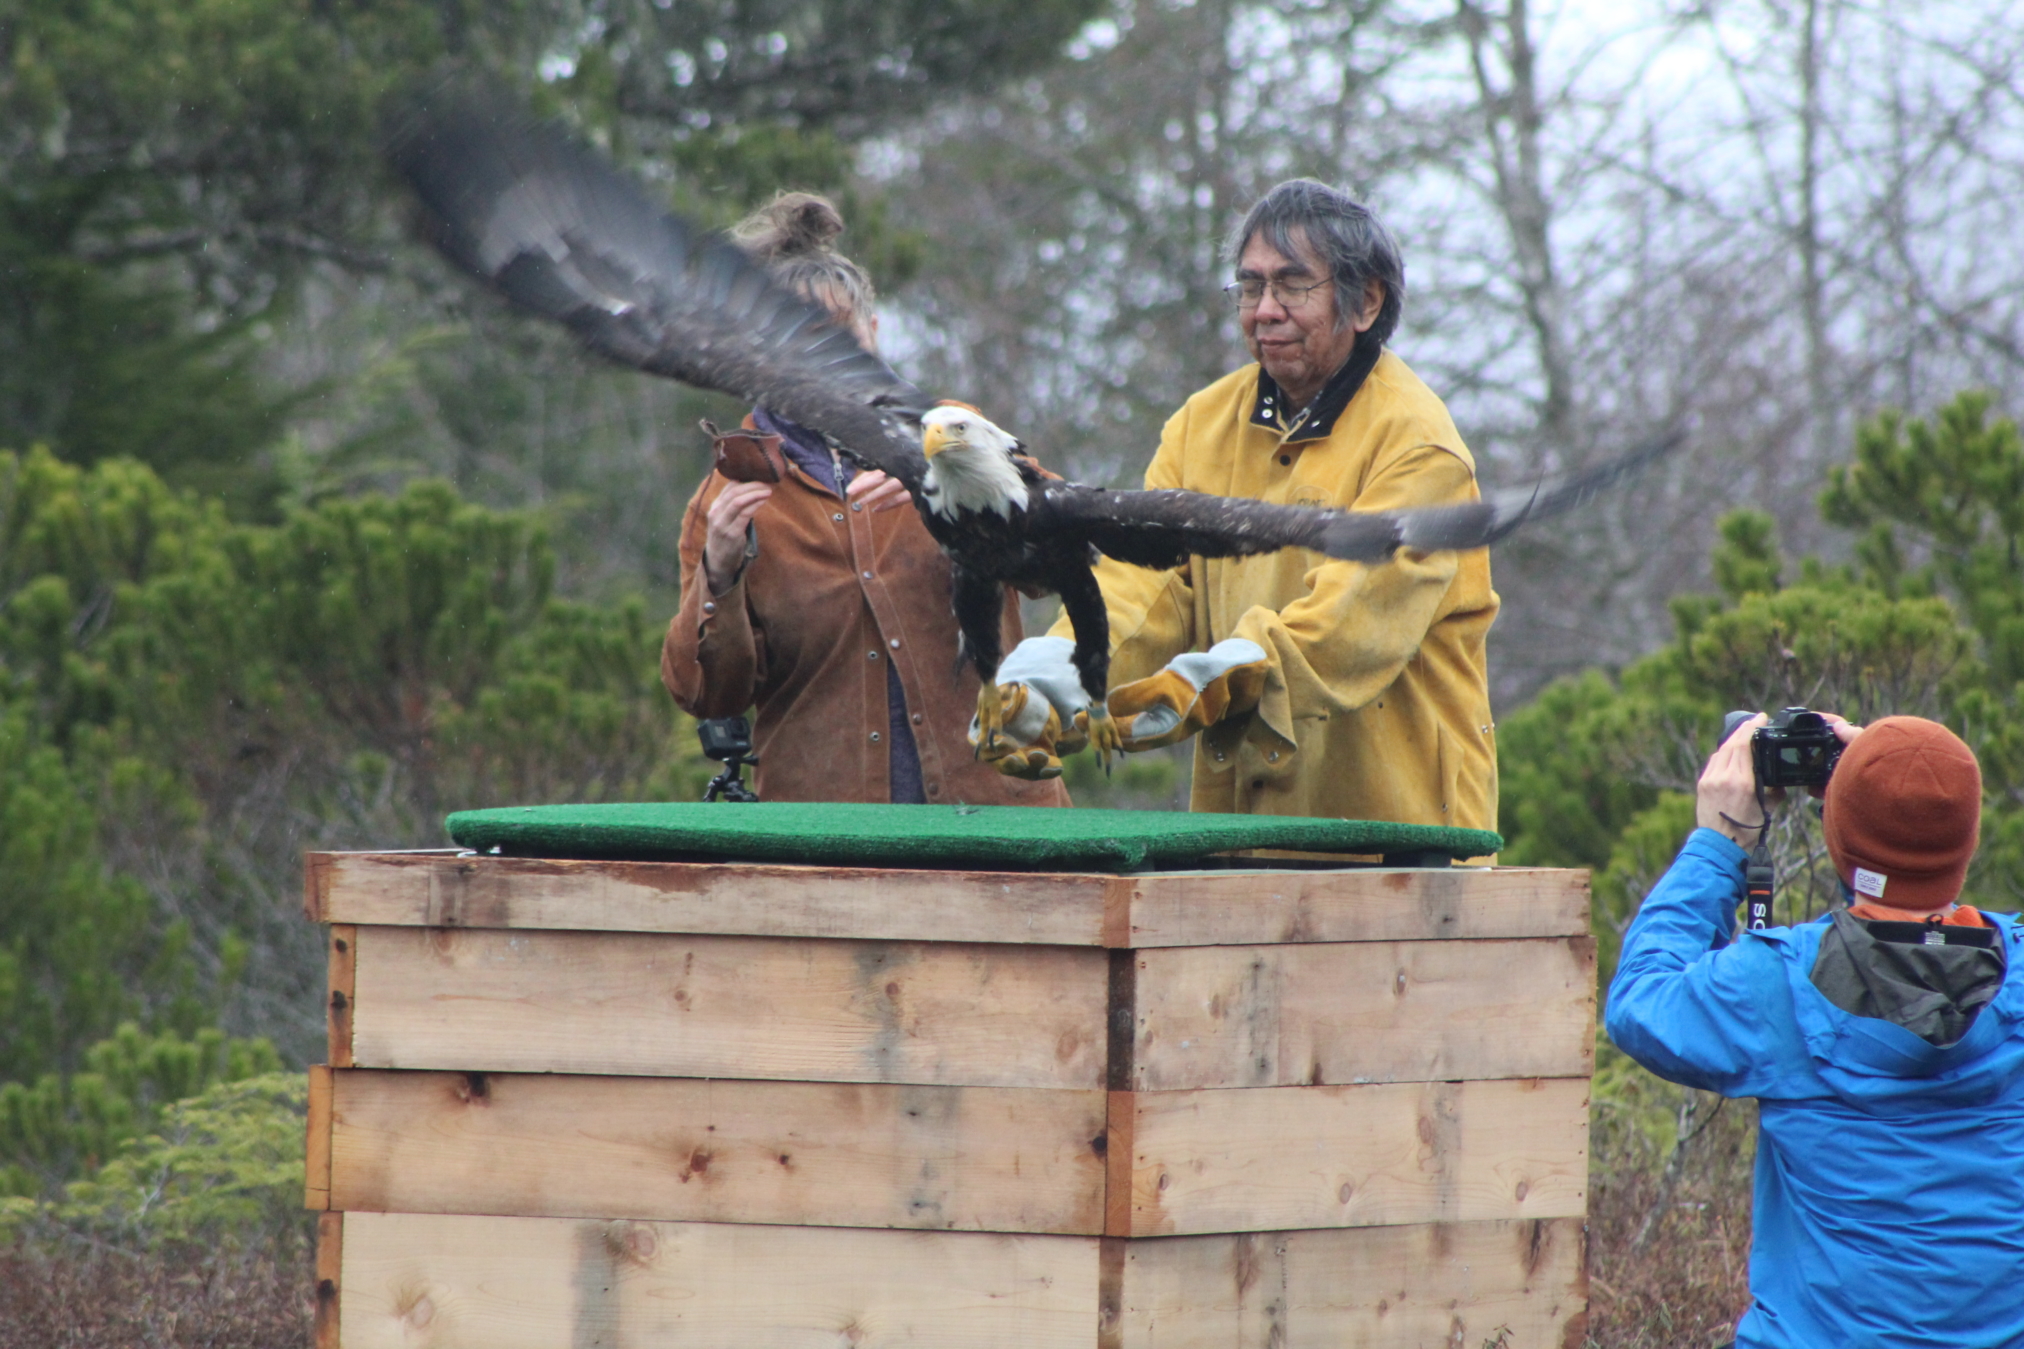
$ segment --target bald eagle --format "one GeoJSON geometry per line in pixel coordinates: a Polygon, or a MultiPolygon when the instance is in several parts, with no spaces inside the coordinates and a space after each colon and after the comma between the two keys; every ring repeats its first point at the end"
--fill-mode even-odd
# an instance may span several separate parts
{"type": "Polygon", "coordinates": [[[1378,513],[1286,506],[1170,490],[1122,491],[1083,486],[1043,475],[1014,438],[971,409],[936,406],[821,308],[779,287],[724,238],[699,232],[652,201],[647,192],[557,126],[532,120],[495,96],[445,88],[412,103],[389,137],[388,159],[420,199],[426,235],[449,259],[523,307],[570,328],[591,348],[623,365],[742,398],[822,434],[843,454],[904,483],[930,532],[951,559],[963,654],[982,680],[977,714],[984,746],[998,734],[1001,588],[1009,583],[1058,593],[1075,632],[1073,662],[1090,701],[1090,742],[1102,753],[1122,747],[1104,708],[1109,660],[1107,613],[1091,567],[1099,553],[1147,568],[1174,568],[1192,556],[1229,557],[1293,547],[1377,565],[1401,550],[1469,549],[1493,544],[1524,522],[1574,507],[1677,443],[1676,435],[1542,489],[1454,505],[1378,513]]]}

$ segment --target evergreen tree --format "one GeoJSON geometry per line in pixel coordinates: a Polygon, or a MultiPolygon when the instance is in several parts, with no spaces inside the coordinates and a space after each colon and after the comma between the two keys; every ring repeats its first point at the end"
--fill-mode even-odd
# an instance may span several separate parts
{"type": "MultiPolygon", "coordinates": [[[[451,64],[525,91],[544,111],[567,114],[666,181],[688,207],[720,223],[779,186],[841,186],[849,176],[850,141],[955,92],[988,89],[1051,58],[1099,1],[795,0],[749,5],[437,0],[114,0],[82,6],[59,0],[15,0],[0,16],[0,446],[43,443],[76,463],[125,454],[231,500],[238,513],[272,516],[289,474],[255,458],[333,389],[285,340],[307,282],[326,306],[366,284],[406,309],[380,337],[439,328],[462,304],[407,237],[405,202],[378,164],[387,99],[451,64]]],[[[476,404],[514,385],[470,371],[476,404]]],[[[855,208],[863,242],[885,234],[868,204],[855,208]]],[[[904,241],[865,260],[904,265],[904,241]]],[[[522,382],[545,374],[540,365],[515,371],[522,382]]]]}
{"type": "Polygon", "coordinates": [[[129,460],[78,468],[40,452],[0,458],[0,878],[0,1078],[24,1082],[68,1068],[123,1020],[187,1034],[213,1022],[275,1035],[292,1056],[315,1050],[322,949],[293,902],[304,847],[439,845],[445,810],[514,801],[632,799],[698,794],[704,770],[686,726],[657,683],[659,628],[638,604],[597,608],[552,597],[553,554],[535,517],[474,507],[440,484],[295,510],[274,526],[240,524],[129,460]]]}
{"type": "Polygon", "coordinates": [[[131,1140],[149,1131],[172,1104],[217,1085],[279,1070],[278,1055],[265,1039],[229,1039],[213,1028],[186,1037],[170,1031],[150,1037],[129,1022],[88,1050],[75,1074],[44,1073],[32,1083],[0,1082],[0,1195],[39,1196],[77,1175],[93,1173],[131,1140]]]}
{"type": "MultiPolygon", "coordinates": [[[[1676,640],[1610,680],[1597,671],[1555,685],[1499,726],[1505,861],[1596,867],[1596,929],[1605,946],[1605,980],[1620,933],[1693,824],[1693,786],[1727,710],[1811,706],[1861,722],[1892,714],[1921,714],[1947,723],[1977,751],[1985,779],[1983,845],[1969,877],[1966,899],[2003,908],[2024,894],[2024,563],[2024,443],[2013,420],[1990,418],[1990,397],[1964,393],[1927,422],[1885,413],[1860,428],[1854,463],[1835,470],[1821,503],[1829,522],[1863,531],[1852,566],[1829,566],[1807,557],[1795,568],[1779,554],[1769,518],[1747,510],[1725,518],[1712,562],[1722,595],[1688,597],[1675,604],[1676,640]]],[[[1839,902],[1840,892],[1820,840],[1816,804],[1796,794],[1780,810],[1771,836],[1780,879],[1777,921],[1803,921],[1839,902]]]]}

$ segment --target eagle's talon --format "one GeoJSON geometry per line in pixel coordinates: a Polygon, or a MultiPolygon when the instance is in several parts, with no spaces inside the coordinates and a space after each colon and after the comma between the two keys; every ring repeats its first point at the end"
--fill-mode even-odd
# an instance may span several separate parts
{"type": "Polygon", "coordinates": [[[1089,745],[1096,753],[1106,775],[1111,773],[1111,755],[1123,755],[1126,749],[1124,733],[1118,721],[1110,715],[1101,701],[1091,704],[1086,716],[1086,725],[1089,745]]]}
{"type": "Polygon", "coordinates": [[[976,714],[977,724],[974,744],[975,758],[996,757],[1003,723],[1003,708],[1000,690],[995,683],[985,683],[979,689],[976,714]]]}

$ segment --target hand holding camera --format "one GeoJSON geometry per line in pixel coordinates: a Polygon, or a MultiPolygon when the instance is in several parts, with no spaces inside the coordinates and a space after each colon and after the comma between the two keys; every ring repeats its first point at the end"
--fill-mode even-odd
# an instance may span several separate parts
{"type": "Polygon", "coordinates": [[[1697,789],[1697,823],[1727,836],[1744,848],[1755,847],[1769,821],[1768,808],[1782,803],[1787,787],[1804,787],[1817,797],[1823,793],[1844,746],[1862,731],[1838,715],[1794,707],[1773,714],[1736,711],[1727,715],[1720,744],[1704,769],[1697,789]]]}
{"type": "Polygon", "coordinates": [[[1787,787],[1805,787],[1815,797],[1823,795],[1842,750],[1862,730],[1835,714],[1814,712],[1804,708],[1787,708],[1776,714],[1731,712],[1725,721],[1722,739],[1703,772],[1697,788],[1697,825],[1720,833],[1750,853],[1745,870],[1745,927],[1755,931],[1771,927],[1776,878],[1768,837],[1773,806],[1782,803],[1787,787]]]}

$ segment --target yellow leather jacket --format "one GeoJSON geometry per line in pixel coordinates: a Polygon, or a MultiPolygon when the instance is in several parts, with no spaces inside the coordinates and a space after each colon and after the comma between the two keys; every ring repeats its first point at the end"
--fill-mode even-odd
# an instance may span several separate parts
{"type": "MultiPolygon", "coordinates": [[[[1106,600],[1113,648],[1111,687],[1153,674],[1176,655],[1232,637],[1248,638],[1267,651],[1270,670],[1258,709],[1211,727],[1198,739],[1190,807],[1202,811],[1338,817],[1496,829],[1497,805],[1495,742],[1488,695],[1485,637],[1498,609],[1486,549],[1468,553],[1404,554],[1380,567],[1334,560],[1302,549],[1247,558],[1203,559],[1163,573],[1103,560],[1097,574],[1106,600]]],[[[1474,463],[1443,404],[1397,356],[1385,351],[1358,387],[1351,365],[1288,427],[1277,388],[1255,363],[1193,395],[1167,424],[1144,484],[1291,504],[1382,509],[1476,499],[1474,463]]]]}

